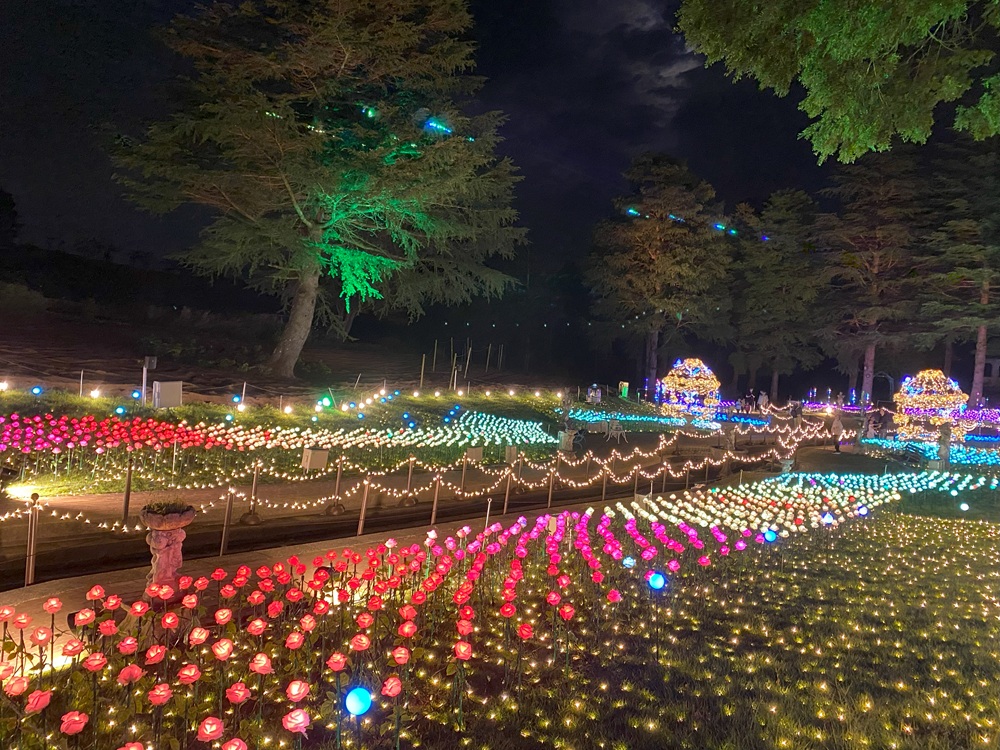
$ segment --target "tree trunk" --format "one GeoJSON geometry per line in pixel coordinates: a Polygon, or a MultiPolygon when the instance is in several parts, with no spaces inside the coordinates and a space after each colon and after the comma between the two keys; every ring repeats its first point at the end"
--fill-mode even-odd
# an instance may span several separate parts
{"type": "Polygon", "coordinates": [[[779,373],[776,369],[772,371],[770,394],[769,398],[772,404],[776,402],[778,394],[779,377],[779,373]]]}
{"type": "Polygon", "coordinates": [[[319,288],[320,268],[316,267],[301,273],[288,316],[288,320],[277,345],[268,363],[268,367],[274,375],[287,378],[294,378],[294,369],[311,330],[319,288]]]}
{"type": "Polygon", "coordinates": [[[351,311],[347,313],[343,320],[343,332],[345,339],[349,338],[351,329],[356,319],[359,312],[359,307],[356,305],[351,311]]]}
{"type": "Polygon", "coordinates": [[[741,373],[740,369],[734,366],[732,379],[730,385],[730,391],[738,396],[740,395],[739,384],[741,373]]]}
{"type": "Polygon", "coordinates": [[[986,325],[982,325],[977,328],[976,348],[975,352],[974,369],[972,385],[969,402],[970,407],[975,408],[981,403],[983,394],[984,375],[987,352],[988,331],[986,325]]]}
{"type": "Polygon", "coordinates": [[[644,385],[648,395],[649,389],[655,389],[658,370],[658,360],[659,330],[655,329],[648,332],[646,340],[645,364],[646,366],[646,381],[644,385]]]}
{"type": "Polygon", "coordinates": [[[954,346],[953,342],[948,339],[945,343],[944,359],[943,372],[946,377],[950,377],[953,364],[954,346]]]}
{"type": "Polygon", "coordinates": [[[871,399],[875,373],[874,369],[875,365],[876,343],[871,343],[865,348],[862,387],[862,393],[859,401],[859,405],[863,405],[868,399],[871,399]]]}
{"type": "Polygon", "coordinates": [[[756,391],[757,381],[758,366],[750,366],[748,374],[748,391],[756,391]]]}

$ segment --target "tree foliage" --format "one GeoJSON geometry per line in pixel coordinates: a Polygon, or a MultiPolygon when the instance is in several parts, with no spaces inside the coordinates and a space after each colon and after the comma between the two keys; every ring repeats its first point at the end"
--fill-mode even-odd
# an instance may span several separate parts
{"type": "Polygon", "coordinates": [[[994,0],[882,0],[873,3],[850,0],[777,0],[750,6],[739,0],[682,0],[678,23],[689,44],[707,57],[708,63],[723,62],[729,74],[737,78],[748,76],[785,97],[796,83],[806,91],[799,108],[815,121],[804,131],[821,161],[833,155],[848,163],[868,152],[888,150],[894,138],[923,144],[933,129],[936,108],[943,103],[960,101],[953,124],[980,139],[1000,133],[1000,74],[997,67],[997,37],[1000,30],[1000,5],[994,0]]]}
{"type": "Polygon", "coordinates": [[[594,249],[585,276],[592,292],[596,317],[614,337],[644,341],[653,333],[659,346],[692,334],[711,340],[720,340],[727,332],[730,293],[724,285],[731,251],[724,232],[714,227],[719,221],[714,204],[714,188],[690,172],[684,164],[661,154],[644,154],[635,160],[626,174],[633,191],[615,202],[616,217],[597,226],[594,249]]]}
{"type": "Polygon", "coordinates": [[[141,140],[124,139],[117,153],[131,196],[151,210],[170,210],[189,202],[210,208],[215,216],[201,243],[185,260],[207,274],[238,274],[257,287],[291,299],[290,321],[276,356],[276,369],[289,376],[308,332],[322,283],[348,307],[382,298],[393,273],[446,274],[464,284],[430,284],[422,295],[400,298],[399,304],[418,314],[424,301],[458,301],[480,292],[499,293],[509,280],[483,266],[491,256],[509,256],[523,237],[509,199],[515,176],[511,163],[494,156],[500,115],[466,116],[459,106],[480,84],[471,76],[473,44],[467,38],[471,20],[463,0],[253,0],[235,5],[216,1],[193,15],[176,18],[165,37],[170,48],[190,61],[195,75],[181,85],[183,99],[173,116],[152,125],[141,140]]]}
{"type": "Polygon", "coordinates": [[[733,285],[736,299],[734,310],[735,331],[733,339],[736,361],[752,372],[765,367],[778,374],[789,374],[798,367],[809,368],[819,360],[815,334],[816,303],[820,286],[816,266],[815,226],[818,211],[815,203],[805,192],[788,190],[773,193],[759,216],[746,204],[737,208],[734,224],[738,228],[739,252],[736,264],[739,282],[733,285]]]}

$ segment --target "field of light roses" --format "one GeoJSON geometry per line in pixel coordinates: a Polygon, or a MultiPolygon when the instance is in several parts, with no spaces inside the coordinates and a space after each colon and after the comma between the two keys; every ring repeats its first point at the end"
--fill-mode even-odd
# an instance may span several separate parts
{"type": "MultiPolygon", "coordinates": [[[[0,606],[4,645],[0,729],[6,748],[145,748],[406,747],[542,748],[547,747],[665,748],[956,748],[996,742],[992,721],[1000,700],[998,660],[981,661],[980,643],[996,638],[1000,604],[984,595],[1000,582],[995,525],[904,516],[885,507],[913,489],[963,485],[948,474],[893,476],[792,475],[751,485],[641,499],[596,511],[570,511],[442,536],[431,531],[422,544],[383,543],[362,549],[334,549],[312,560],[286,559],[255,570],[243,567],[179,581],[176,589],[153,588],[134,603],[98,586],[70,601],[49,600],[43,617],[0,606]]],[[[982,491],[983,483],[974,478],[963,486],[982,491]]]]}

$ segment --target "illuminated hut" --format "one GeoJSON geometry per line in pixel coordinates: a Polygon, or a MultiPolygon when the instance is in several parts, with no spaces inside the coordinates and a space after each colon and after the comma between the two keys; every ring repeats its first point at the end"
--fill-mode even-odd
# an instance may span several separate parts
{"type": "Polygon", "coordinates": [[[952,439],[963,441],[969,426],[959,418],[960,412],[965,408],[968,398],[955,381],[946,377],[941,370],[923,370],[915,376],[904,379],[895,398],[898,411],[895,420],[898,426],[898,435],[901,440],[934,441],[939,439],[943,425],[950,424],[952,439]]]}
{"type": "Polygon", "coordinates": [[[679,417],[691,416],[702,421],[713,418],[720,401],[719,389],[721,385],[713,372],[700,359],[690,358],[677,361],[668,375],[662,379],[664,401],[663,406],[664,413],[679,417]]]}

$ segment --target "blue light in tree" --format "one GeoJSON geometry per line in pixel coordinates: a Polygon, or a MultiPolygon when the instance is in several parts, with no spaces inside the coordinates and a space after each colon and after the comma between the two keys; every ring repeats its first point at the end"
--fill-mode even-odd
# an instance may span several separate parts
{"type": "Polygon", "coordinates": [[[648,578],[648,584],[652,590],[661,590],[665,584],[665,577],[661,573],[655,572],[648,578]]]}
{"type": "Polygon", "coordinates": [[[640,212],[634,207],[630,207],[626,209],[626,213],[631,216],[639,216],[640,212]]]}
{"type": "Polygon", "coordinates": [[[36,396],[38,396],[42,394],[43,390],[40,386],[36,386],[31,389],[31,393],[36,396]]]}
{"type": "Polygon", "coordinates": [[[442,133],[450,135],[453,131],[448,127],[437,119],[432,117],[427,120],[424,125],[424,129],[429,131],[442,133]]]}
{"type": "Polygon", "coordinates": [[[764,538],[768,543],[773,542],[777,539],[777,535],[775,531],[768,529],[764,534],[764,538]]]}

